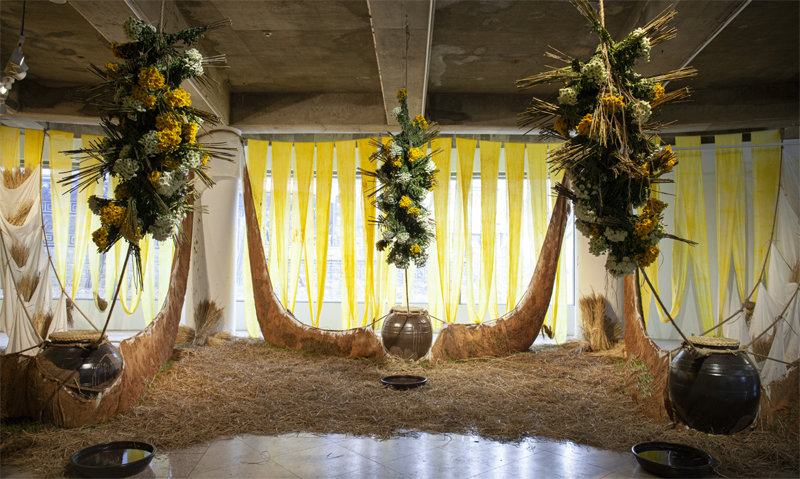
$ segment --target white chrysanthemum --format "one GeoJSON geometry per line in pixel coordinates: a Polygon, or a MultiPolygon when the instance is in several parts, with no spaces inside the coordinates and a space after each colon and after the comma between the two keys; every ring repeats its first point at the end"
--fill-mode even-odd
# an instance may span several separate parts
{"type": "Polygon", "coordinates": [[[392,113],[395,118],[399,118],[401,116],[402,112],[402,111],[401,107],[398,106],[393,109],[392,113]]]}
{"type": "Polygon", "coordinates": [[[416,255],[413,257],[415,265],[418,267],[423,267],[425,264],[428,258],[427,252],[423,250],[420,254],[416,255]]]}
{"type": "Polygon", "coordinates": [[[196,150],[190,150],[192,149],[186,151],[185,156],[185,160],[184,164],[187,169],[195,169],[201,166],[202,162],[202,155],[196,150]]]}
{"type": "Polygon", "coordinates": [[[132,155],[133,151],[133,147],[129,144],[125,144],[121,149],[119,155],[120,158],[128,158],[134,156],[132,155]]]}
{"type": "Polygon", "coordinates": [[[395,142],[392,142],[392,143],[389,148],[389,152],[392,157],[395,157],[402,156],[403,152],[403,150],[401,146],[395,142]]]}
{"type": "Polygon", "coordinates": [[[113,172],[120,176],[125,180],[128,180],[134,177],[139,168],[139,165],[137,161],[131,158],[119,158],[114,164],[112,168],[113,172]]]}
{"type": "Polygon", "coordinates": [[[603,253],[608,248],[608,244],[603,236],[598,236],[600,237],[593,238],[589,240],[589,250],[593,255],[597,256],[603,253]]]}
{"type": "Polygon", "coordinates": [[[395,233],[392,230],[388,229],[384,229],[382,232],[382,236],[384,240],[389,241],[395,237],[395,233]]]}
{"type": "Polygon", "coordinates": [[[410,238],[410,236],[408,232],[403,231],[403,232],[398,233],[396,236],[397,241],[402,244],[404,244],[408,242],[410,238]]]}
{"type": "Polygon", "coordinates": [[[393,195],[391,191],[387,191],[383,193],[383,201],[388,204],[392,204],[396,203],[396,199],[394,195],[393,195]]]}
{"type": "Polygon", "coordinates": [[[177,233],[177,226],[183,218],[177,215],[164,214],[166,215],[159,216],[150,227],[148,231],[157,241],[164,241],[170,237],[177,233]]]}
{"type": "Polygon", "coordinates": [[[607,80],[608,74],[603,63],[599,57],[594,57],[591,61],[587,63],[582,67],[581,72],[582,76],[588,81],[595,84],[601,84],[607,80]]]}
{"type": "Polygon", "coordinates": [[[125,96],[122,100],[122,108],[133,110],[133,111],[144,112],[145,108],[143,103],[129,96],[125,96]]]}
{"type": "Polygon", "coordinates": [[[186,174],[181,170],[177,170],[170,172],[166,172],[161,175],[156,182],[156,191],[161,195],[169,197],[175,194],[186,182],[188,178],[186,174]]]}
{"type": "Polygon", "coordinates": [[[145,154],[148,155],[154,154],[157,152],[158,138],[158,134],[155,130],[151,130],[140,137],[139,143],[143,146],[145,154]]]}
{"type": "Polygon", "coordinates": [[[613,276],[620,276],[633,273],[637,266],[637,262],[626,256],[620,259],[615,258],[613,255],[609,255],[606,262],[606,268],[613,276]]]}
{"type": "Polygon", "coordinates": [[[203,75],[204,71],[202,66],[203,58],[202,54],[196,49],[193,48],[186,51],[182,59],[183,63],[189,72],[195,76],[199,76],[203,75]]]}
{"type": "Polygon", "coordinates": [[[145,24],[146,23],[141,20],[129,17],[123,24],[123,29],[126,37],[132,40],[137,40],[142,31],[145,24]]]}
{"type": "Polygon", "coordinates": [[[641,123],[644,123],[648,121],[652,113],[651,105],[646,101],[641,100],[631,104],[630,106],[632,115],[635,119],[641,123]]]}
{"type": "Polygon", "coordinates": [[[627,236],[627,232],[624,230],[617,230],[607,227],[606,228],[603,235],[607,239],[612,242],[620,242],[624,241],[627,236]]]}
{"type": "Polygon", "coordinates": [[[432,172],[436,169],[436,165],[434,161],[433,160],[429,160],[427,164],[425,166],[425,170],[427,173],[431,173],[432,172]]]}
{"type": "Polygon", "coordinates": [[[594,222],[597,218],[596,212],[583,202],[576,202],[575,205],[575,213],[578,218],[584,221],[589,222],[594,222]]]}
{"type": "Polygon", "coordinates": [[[577,91],[573,88],[567,87],[559,89],[558,103],[562,105],[568,106],[572,106],[577,104],[578,96],[577,91]]]}
{"type": "Polygon", "coordinates": [[[411,173],[403,171],[398,174],[397,177],[398,182],[402,184],[407,184],[411,181],[412,177],[411,173]]]}

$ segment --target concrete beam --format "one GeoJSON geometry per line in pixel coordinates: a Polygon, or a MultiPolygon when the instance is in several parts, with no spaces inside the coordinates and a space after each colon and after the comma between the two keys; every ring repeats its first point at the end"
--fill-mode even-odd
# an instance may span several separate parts
{"type": "MultiPolygon", "coordinates": [[[[162,1],[142,0],[71,0],[70,5],[94,27],[109,43],[126,41],[122,26],[125,20],[130,17],[137,18],[157,26],[161,18],[162,1]]],[[[206,69],[205,73],[213,87],[194,80],[188,80],[183,87],[192,95],[193,106],[210,112],[217,116],[222,124],[227,125],[230,121],[229,89],[226,81],[214,69],[206,69]]],[[[169,31],[182,29],[190,26],[186,19],[179,12],[174,2],[164,2],[163,20],[169,31]]]]}
{"type": "Polygon", "coordinates": [[[391,112],[397,106],[396,93],[400,88],[407,88],[409,113],[412,117],[418,114],[425,114],[425,106],[433,23],[434,6],[435,0],[405,0],[399,1],[367,0],[381,86],[387,125],[397,125],[391,112]],[[408,38],[405,32],[408,25],[408,38]]]}

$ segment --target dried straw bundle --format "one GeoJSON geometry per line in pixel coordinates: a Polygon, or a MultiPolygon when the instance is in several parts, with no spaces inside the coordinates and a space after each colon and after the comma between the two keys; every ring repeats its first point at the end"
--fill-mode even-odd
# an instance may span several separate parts
{"type": "Polygon", "coordinates": [[[196,334],[195,332],[194,344],[199,345],[204,344],[207,337],[212,334],[222,319],[222,309],[217,307],[216,302],[209,300],[204,300],[199,302],[196,308],[195,316],[196,334]]]}
{"type": "Polygon", "coordinates": [[[31,319],[32,324],[34,328],[39,335],[42,339],[46,339],[46,336],[52,322],[53,316],[52,312],[36,312],[31,319]]]}
{"type": "Polygon", "coordinates": [[[592,294],[593,295],[583,297],[580,301],[581,319],[581,325],[585,339],[588,341],[591,351],[601,351],[610,349],[612,345],[616,342],[621,334],[621,330],[617,324],[605,314],[605,296],[592,294]]]}
{"type": "Polygon", "coordinates": [[[20,205],[20,206],[15,213],[8,216],[6,218],[8,222],[15,226],[20,226],[24,223],[27,218],[30,211],[33,205],[33,200],[28,200],[20,205]]]}
{"type": "Polygon", "coordinates": [[[33,171],[34,170],[27,170],[23,168],[12,168],[11,170],[5,169],[3,171],[3,182],[5,187],[9,189],[15,189],[22,185],[28,177],[30,177],[33,171]]]}
{"type": "Polygon", "coordinates": [[[226,345],[231,341],[232,337],[229,333],[222,331],[224,332],[219,332],[213,335],[208,337],[206,341],[206,345],[211,346],[217,347],[226,345]]]}
{"type": "Polygon", "coordinates": [[[29,253],[29,248],[25,245],[14,241],[11,247],[10,252],[10,256],[19,267],[23,267],[27,262],[28,257],[29,253]]]}
{"type": "Polygon", "coordinates": [[[24,275],[19,281],[18,290],[24,301],[30,301],[39,284],[40,279],[38,274],[24,275]]]}
{"type": "Polygon", "coordinates": [[[176,346],[193,343],[195,336],[195,329],[184,325],[180,325],[176,337],[174,345],[176,346]]]}
{"type": "Polygon", "coordinates": [[[473,434],[500,441],[518,441],[537,436],[625,452],[637,441],[674,442],[699,447],[720,460],[719,472],[730,477],[796,476],[800,461],[797,430],[758,429],[744,431],[732,436],[710,436],[637,415],[636,406],[626,391],[618,359],[571,353],[574,343],[493,359],[430,364],[390,360],[380,363],[331,357],[317,357],[267,346],[262,342],[239,340],[225,346],[194,349],[161,373],[139,406],[102,424],[91,427],[64,429],[35,423],[27,427],[2,428],[3,466],[16,466],[38,476],[61,475],[71,453],[89,445],[114,440],[137,440],[151,443],[163,451],[181,449],[222,436],[250,434],[267,435],[302,432],[371,436],[382,438],[423,432],[473,434]],[[396,374],[426,375],[429,384],[421,388],[401,392],[381,387],[379,377],[396,374]]]}

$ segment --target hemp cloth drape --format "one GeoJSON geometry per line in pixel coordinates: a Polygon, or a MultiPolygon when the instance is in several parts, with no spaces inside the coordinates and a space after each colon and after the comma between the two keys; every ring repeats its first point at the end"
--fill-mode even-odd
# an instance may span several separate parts
{"type": "Polygon", "coordinates": [[[724,318],[729,286],[730,270],[732,265],[735,275],[734,280],[740,302],[745,297],[746,279],[746,256],[745,185],[744,162],[741,148],[742,134],[715,135],[715,148],[716,206],[717,257],[718,269],[718,322],[724,318]]]}
{"type": "Polygon", "coordinates": [[[692,246],[680,241],[674,242],[673,248],[672,279],[672,306],[670,314],[674,318],[681,309],[690,267],[693,275],[696,295],[702,330],[707,330],[715,324],[711,296],[708,250],[702,168],[701,142],[699,136],[676,137],[676,156],[679,162],[675,176],[675,234],[680,237],[696,241],[697,245],[692,246]]]}

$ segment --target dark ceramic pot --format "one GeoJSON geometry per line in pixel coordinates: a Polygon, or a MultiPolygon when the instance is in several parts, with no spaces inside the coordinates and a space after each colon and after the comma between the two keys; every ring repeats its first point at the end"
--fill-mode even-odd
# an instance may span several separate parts
{"type": "Polygon", "coordinates": [[[427,354],[432,342],[432,327],[426,309],[412,307],[407,311],[405,307],[393,307],[390,313],[384,320],[381,332],[381,339],[384,347],[388,353],[405,359],[418,360],[427,354]]]}
{"type": "Polygon", "coordinates": [[[736,350],[739,342],[734,346],[699,345],[712,353],[707,356],[685,346],[671,362],[669,373],[669,391],[672,404],[679,418],[690,427],[711,434],[732,434],[747,428],[758,417],[761,388],[759,374],[751,359],[743,352],[730,353],[725,351],[736,350]]]}
{"type": "MultiPolygon", "coordinates": [[[[108,386],[120,375],[123,365],[122,357],[117,349],[105,337],[98,345],[95,338],[77,339],[73,336],[62,338],[54,334],[40,353],[37,361],[41,368],[66,386],[83,391],[100,390],[108,386]]],[[[99,337],[99,332],[94,334],[99,337]]]]}

